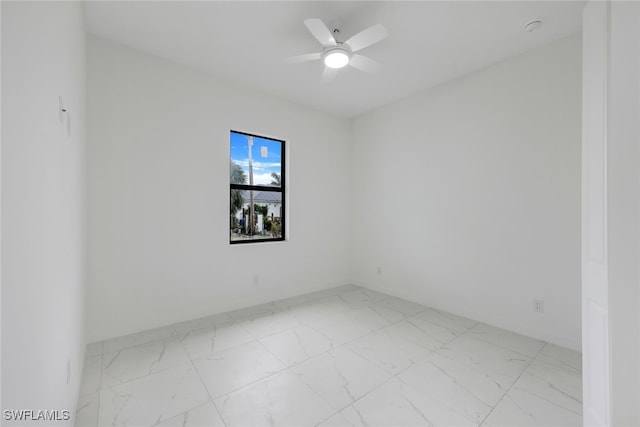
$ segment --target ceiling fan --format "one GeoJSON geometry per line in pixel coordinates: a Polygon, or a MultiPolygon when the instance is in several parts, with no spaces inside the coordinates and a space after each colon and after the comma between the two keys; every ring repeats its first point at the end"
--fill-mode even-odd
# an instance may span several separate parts
{"type": "Polygon", "coordinates": [[[373,25],[360,32],[343,42],[337,41],[333,34],[339,34],[339,29],[330,30],[320,19],[312,18],[303,21],[311,33],[323,46],[322,52],[304,54],[288,58],[286,62],[295,63],[324,59],[325,67],[322,77],[322,82],[329,82],[336,76],[337,70],[349,65],[359,70],[371,73],[378,71],[381,66],[378,62],[365,56],[355,53],[384,39],[388,36],[387,30],[380,24],[373,25]]]}

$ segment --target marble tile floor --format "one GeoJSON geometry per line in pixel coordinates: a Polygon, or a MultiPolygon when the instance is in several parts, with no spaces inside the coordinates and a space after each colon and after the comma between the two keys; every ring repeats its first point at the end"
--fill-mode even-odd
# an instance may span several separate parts
{"type": "Polygon", "coordinates": [[[581,357],[579,353],[361,287],[345,286],[199,319],[88,345],[75,425],[79,427],[114,426],[142,427],[147,426],[223,427],[242,426],[483,426],[582,426],[581,379],[581,357]]]}

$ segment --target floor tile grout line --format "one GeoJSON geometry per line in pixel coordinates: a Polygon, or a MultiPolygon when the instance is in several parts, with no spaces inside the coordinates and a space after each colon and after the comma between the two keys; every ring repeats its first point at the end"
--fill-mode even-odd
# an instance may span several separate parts
{"type": "MultiPolygon", "coordinates": [[[[364,395],[347,405],[343,408],[335,412],[326,419],[328,419],[341,411],[345,408],[356,402],[361,399],[367,395],[372,391],[381,386],[392,379],[397,377],[403,372],[410,368],[417,363],[428,358],[432,354],[436,352],[440,349],[445,346],[449,343],[459,338],[464,335],[470,330],[474,328],[480,322],[476,322],[475,324],[470,326],[463,332],[459,334],[454,337],[448,342],[443,344],[435,350],[431,351],[419,360],[421,361],[412,362],[412,365],[394,374],[390,372],[385,371],[392,376],[388,380],[374,388],[368,392],[364,395]]],[[[389,321],[389,324],[381,327],[366,334],[362,336],[338,345],[339,346],[335,348],[345,347],[349,344],[359,339],[363,338],[376,332],[387,327],[400,322],[409,318],[414,317],[425,311],[426,309],[409,316],[405,317],[401,319],[394,321],[387,319],[385,320],[389,321]]],[[[262,381],[266,380],[272,376],[282,372],[289,369],[294,366],[310,359],[312,359],[308,358],[298,363],[286,367],[282,370],[269,376],[262,379],[246,385],[234,391],[236,391],[242,388],[255,384],[255,382],[262,381]]],[[[355,307],[351,305],[351,312],[358,310],[363,308],[370,307],[371,304],[366,304],[363,306],[355,307]]],[[[267,348],[260,342],[266,349],[270,353],[279,360],[281,360],[267,348]]],[[[262,338],[273,335],[274,334],[269,334],[271,335],[266,335],[260,338],[256,338],[256,341],[258,341],[262,338]]],[[[406,316],[407,313],[399,312],[401,315],[406,316]]],[[[296,327],[291,328],[286,330],[296,329],[296,327]]],[[[532,359],[527,367],[529,366],[534,359],[532,359]]],[[[441,326],[432,322],[428,322],[439,326],[441,326]]],[[[332,350],[326,350],[323,354],[332,350]]],[[[408,340],[404,340],[404,341],[412,342],[408,340]]],[[[364,360],[368,360],[366,356],[364,360]]],[[[370,359],[369,362],[374,363],[370,359]]],[[[492,412],[490,411],[487,416],[492,412]]],[[[315,357],[321,354],[313,356],[315,357]]],[[[399,381],[403,381],[400,378],[399,381]]],[[[318,332],[322,334],[319,330],[318,332]]],[[[492,342],[488,344],[493,344],[492,342]]],[[[509,391],[507,390],[505,394],[509,391]]],[[[360,357],[364,356],[359,355],[360,357]]],[[[311,326],[314,330],[313,326],[311,326]]]]}
{"type": "MultiPolygon", "coordinates": [[[[232,312],[227,312],[221,313],[228,316],[232,320],[231,324],[236,324],[240,326],[254,339],[258,340],[284,332],[292,330],[302,326],[308,326],[313,327],[312,324],[318,322],[323,319],[317,319],[307,322],[301,322],[296,318],[297,324],[269,334],[263,335],[257,335],[253,333],[246,326],[242,325],[250,320],[254,320],[267,315],[271,316],[280,313],[285,313],[290,310],[291,306],[285,309],[267,313],[253,317],[251,316],[244,318],[234,318],[230,313],[232,312]]],[[[372,302],[368,302],[361,306],[354,306],[345,301],[344,304],[350,308],[349,313],[370,307],[373,303],[382,301],[393,297],[391,296],[386,297],[386,298],[372,302]]],[[[274,304],[283,300],[276,300],[263,304],[274,304]]],[[[391,308],[389,308],[403,315],[405,314],[391,308]]],[[[387,319],[392,324],[400,321],[393,322],[387,319]]],[[[333,295],[339,298],[340,294],[333,295]]],[[[310,300],[307,302],[311,302],[315,300],[310,300]]],[[[300,304],[304,306],[304,303],[300,304]]],[[[295,319],[295,315],[292,315],[295,319]]],[[[206,316],[202,318],[209,317],[206,316]]],[[[321,302],[322,304],[326,303],[321,302]]],[[[351,292],[356,290],[352,290],[351,292]]],[[[390,325],[386,325],[385,327],[390,325]]]]}
{"type": "MultiPolygon", "coordinates": [[[[492,345],[505,350],[512,351],[531,359],[527,365],[501,397],[495,405],[488,405],[492,408],[478,425],[482,425],[486,419],[509,391],[537,358],[542,351],[546,346],[547,343],[543,342],[543,346],[538,350],[534,356],[527,355],[505,347],[477,338],[477,340],[492,345]]],[[[469,327],[463,332],[458,334],[446,343],[442,344],[441,346],[424,357],[421,361],[428,360],[433,355],[451,343],[464,336],[470,336],[466,333],[483,322],[476,322],[475,324],[469,327]]],[[[405,371],[411,368],[411,366],[396,374],[395,377],[401,374],[405,371]]],[[[436,324],[424,319],[423,320],[433,324],[436,324]]],[[[404,383],[404,381],[400,378],[398,379],[404,383]]],[[[476,420],[470,420],[474,422],[476,420]]],[[[445,326],[437,325],[443,327],[445,326]]]]}
{"type": "MultiPolygon", "coordinates": [[[[256,384],[267,380],[275,376],[280,374],[289,368],[282,363],[284,367],[275,372],[271,373],[266,376],[252,381],[248,383],[229,391],[222,394],[216,397],[212,396],[208,389],[204,383],[202,378],[199,372],[195,366],[194,367],[198,375],[206,390],[210,397],[210,399],[214,404],[216,406],[216,410],[219,410],[215,404],[215,400],[228,396],[243,389],[248,388],[256,384]]],[[[277,356],[273,355],[265,346],[265,349],[277,359],[277,356]]],[[[208,356],[203,356],[205,357],[196,358],[196,360],[202,359],[208,356]]],[[[254,340],[256,342],[264,347],[258,340],[254,340]]],[[[253,341],[248,342],[243,344],[248,344],[252,342],[253,341]]],[[[193,359],[191,363],[194,363],[193,359]]]]}
{"type": "MultiPolygon", "coordinates": [[[[570,364],[563,361],[558,357],[554,357],[550,355],[548,356],[552,359],[557,359],[558,363],[546,360],[539,359],[541,352],[536,355],[536,360],[541,363],[550,365],[558,368],[570,370],[580,374],[581,379],[582,377],[582,367],[578,368],[570,364]]],[[[559,347],[559,346],[549,343],[545,343],[547,344],[559,347]]],[[[575,351],[574,349],[570,351],[575,351]]],[[[546,344],[545,347],[546,349],[546,344]]]]}
{"type": "MultiPolygon", "coordinates": [[[[245,332],[250,335],[253,341],[259,341],[262,339],[275,335],[293,330],[294,330],[300,327],[307,326],[331,340],[335,342],[333,339],[314,327],[313,322],[306,323],[300,323],[296,325],[289,328],[278,331],[271,334],[263,335],[258,337],[250,332],[247,328],[242,325],[243,321],[234,320],[230,323],[240,326],[245,332]]],[[[224,351],[246,344],[246,342],[238,344],[219,350],[211,352],[196,358],[198,359],[209,356],[216,353],[224,351]]],[[[182,342],[185,340],[181,339],[179,340],[182,342]]],[[[189,354],[190,358],[191,356],[190,352],[189,354]]]]}
{"type": "MultiPolygon", "coordinates": [[[[580,412],[575,412],[575,411],[552,400],[547,399],[529,390],[523,389],[521,391],[537,399],[542,400],[548,403],[549,404],[554,406],[564,411],[572,413],[578,416],[580,416],[583,414],[580,412]]],[[[582,402],[579,403],[582,405],[582,402]]],[[[567,396],[570,397],[572,396],[567,396]]]]}
{"type": "MultiPolygon", "coordinates": [[[[447,407],[453,411],[459,413],[463,417],[470,421],[475,423],[476,421],[469,417],[468,415],[461,412],[456,407],[452,406],[447,402],[440,399],[426,392],[423,392],[413,385],[405,381],[401,378],[397,378],[399,381],[408,387],[418,390],[418,392],[426,394],[430,399],[434,400],[447,407]]],[[[424,358],[403,370],[393,377],[397,377],[414,366],[418,363],[425,361],[432,363],[428,360],[431,355],[435,353],[434,351],[424,357],[424,358]]],[[[482,425],[478,422],[478,426],[482,425]]]]}
{"type": "MultiPolygon", "coordinates": [[[[332,338],[328,336],[324,333],[314,328],[312,324],[300,324],[296,326],[270,334],[265,335],[257,337],[249,332],[246,328],[241,325],[241,322],[235,321],[232,324],[240,326],[252,339],[246,342],[235,344],[231,346],[218,350],[213,351],[194,358],[199,359],[210,356],[217,353],[222,352],[233,349],[253,341],[259,341],[266,338],[271,337],[280,333],[288,332],[296,329],[302,327],[306,326],[311,328],[331,340],[335,342],[332,338]]],[[[191,354],[187,351],[187,352],[191,358],[191,354]]],[[[183,342],[184,338],[179,341],[183,342]]],[[[208,328],[203,328],[204,331],[208,328]]]]}
{"type": "MultiPolygon", "coordinates": [[[[367,358],[355,352],[347,347],[347,349],[353,353],[357,356],[362,358],[380,369],[391,376],[386,380],[372,388],[360,397],[349,403],[327,418],[318,424],[320,424],[332,417],[341,412],[348,407],[353,405],[367,396],[376,390],[382,387],[394,379],[396,379],[406,386],[413,387],[409,384],[408,384],[400,378],[398,378],[399,375],[416,365],[416,364],[428,359],[431,354],[438,350],[431,351],[419,360],[413,363],[409,366],[394,374],[379,366],[375,363],[367,358]]],[[[347,344],[343,344],[344,347],[347,344]]]]}
{"type": "MultiPolygon", "coordinates": [[[[315,424],[316,426],[322,423],[338,413],[341,409],[337,411],[331,406],[331,402],[317,392],[309,385],[304,381],[298,378],[297,374],[292,372],[291,375],[292,375],[309,390],[322,401],[330,408],[335,411],[331,415],[315,424]]],[[[295,365],[287,367],[282,371],[278,372],[277,374],[288,371],[294,367],[317,357],[319,357],[328,353],[333,350],[344,347],[344,344],[337,343],[337,347],[326,351],[322,353],[309,358],[295,365]]],[[[271,376],[275,376],[275,374],[271,376]]]]}
{"type": "MultiPolygon", "coordinates": [[[[443,342],[424,331],[413,323],[409,322],[411,324],[421,331],[422,333],[436,341],[442,344],[430,353],[432,354],[440,350],[466,334],[467,331],[475,326],[475,325],[468,328],[463,332],[459,332],[446,326],[433,322],[429,320],[420,318],[422,320],[432,325],[451,331],[455,335],[447,341],[443,342]]],[[[415,315],[410,317],[404,320],[408,320],[418,316],[419,315],[415,315]]]]}
{"type": "Polygon", "coordinates": [[[503,400],[518,381],[531,365],[537,357],[542,351],[548,343],[544,342],[542,347],[538,351],[535,356],[531,357],[531,359],[527,365],[512,383],[503,394],[497,402],[493,405],[491,409],[478,425],[480,426],[484,423],[503,400]]]}
{"type": "Polygon", "coordinates": [[[280,374],[286,370],[285,368],[278,371],[271,373],[266,376],[252,381],[220,395],[216,397],[211,396],[215,406],[215,400],[222,399],[220,398],[226,397],[245,389],[249,388],[259,383],[263,382],[272,378],[280,374]]]}
{"type": "MultiPolygon", "coordinates": [[[[429,359],[440,350],[444,348],[449,344],[461,337],[470,329],[474,327],[475,325],[468,328],[463,332],[455,335],[452,339],[447,342],[442,344],[437,348],[426,355],[418,361],[414,362],[409,366],[396,374],[392,376],[398,379],[402,383],[409,387],[415,388],[414,386],[408,383],[401,378],[398,377],[403,373],[419,363],[426,361],[432,363],[429,359]]],[[[433,396],[427,393],[430,398],[435,400],[446,406],[452,410],[458,412],[457,408],[453,407],[446,402],[444,402],[440,399],[433,396]]],[[[465,418],[475,423],[476,421],[470,418],[465,414],[460,414],[465,418]]],[[[479,427],[482,423],[478,423],[479,427]]],[[[475,323],[478,324],[479,322],[475,323]]]]}
{"type": "MultiPolygon", "coordinates": [[[[244,328],[252,337],[256,339],[260,339],[275,335],[280,333],[289,331],[297,328],[303,326],[307,326],[316,321],[304,323],[299,321],[294,314],[291,314],[295,319],[298,323],[294,326],[288,327],[278,331],[270,333],[265,335],[257,336],[244,326],[241,324],[251,320],[255,320],[265,316],[257,316],[253,318],[249,317],[242,320],[234,321],[238,324],[244,328]]],[[[270,313],[271,316],[278,313],[270,313]]],[[[279,313],[285,313],[283,311],[279,313]]]]}
{"type": "Polygon", "coordinates": [[[270,353],[285,365],[285,369],[289,369],[299,365],[308,361],[316,357],[318,357],[334,350],[337,348],[342,347],[342,345],[329,337],[316,330],[312,328],[311,329],[320,334],[328,340],[329,340],[332,345],[327,349],[319,353],[309,357],[303,360],[295,361],[293,364],[289,365],[269,349],[264,343],[260,342],[270,353]]]}
{"type": "MultiPolygon", "coordinates": [[[[543,350],[547,347],[548,343],[544,342],[542,346],[533,357],[515,350],[475,336],[469,332],[483,322],[476,322],[461,332],[456,332],[454,337],[432,350],[400,335],[396,335],[401,341],[417,345],[428,350],[425,355],[415,360],[411,360],[411,364],[395,373],[390,372],[368,358],[353,351],[349,346],[354,342],[372,335],[401,322],[420,316],[428,310],[441,311],[425,305],[423,310],[410,314],[391,306],[379,304],[394,297],[390,295],[384,298],[373,301],[356,299],[351,302],[343,296],[353,292],[365,291],[369,288],[357,286],[344,291],[322,296],[291,305],[284,303],[285,299],[268,302],[274,305],[275,311],[247,318],[237,319],[232,316],[228,312],[222,313],[228,316],[232,324],[237,324],[250,335],[251,340],[245,343],[237,344],[225,349],[212,352],[195,359],[187,350],[184,341],[176,327],[179,323],[168,325],[175,334],[167,338],[162,338],[124,347],[120,351],[161,341],[165,343],[171,342],[174,338],[178,340],[190,363],[197,375],[209,398],[205,404],[211,402],[214,406],[222,421],[226,424],[215,402],[195,364],[195,360],[208,357],[213,354],[236,348],[243,345],[255,342],[282,364],[282,368],[275,372],[216,397],[218,399],[228,396],[246,388],[253,387],[257,383],[266,381],[303,363],[337,349],[343,348],[366,360],[386,372],[390,377],[348,404],[333,413],[320,423],[325,421],[351,406],[394,379],[406,384],[399,376],[407,370],[429,358],[463,336],[471,337],[487,344],[518,353],[531,358],[525,368],[510,385],[479,424],[485,423],[493,412],[509,393],[534,362],[538,360],[543,350]],[[328,338],[334,345],[323,351],[300,361],[296,361],[290,365],[273,353],[261,340],[278,334],[292,331],[301,327],[309,327],[323,336],[328,338]],[[343,314],[350,316],[359,311],[370,310],[384,320],[387,324],[375,328],[362,335],[343,342],[337,342],[314,326],[320,323],[331,323],[333,318],[343,314]],[[294,318],[294,324],[274,332],[270,331],[266,334],[254,334],[243,324],[251,320],[258,320],[262,317],[267,318],[281,314],[290,315],[294,318]],[[305,305],[313,306],[317,304],[326,307],[327,313],[308,321],[301,321],[293,312],[294,306],[303,309],[305,305]],[[378,305],[398,314],[400,318],[394,317],[388,318],[375,310],[378,305]],[[333,313],[331,301],[322,300],[335,298],[344,308],[339,308],[333,313]],[[278,302],[283,305],[277,306],[278,302]]],[[[100,367],[100,377],[98,391],[98,422],[100,409],[99,400],[100,394],[103,390],[102,385],[104,377],[104,359],[105,340],[101,342],[100,367]]],[[[300,381],[309,389],[327,403],[329,403],[304,381],[300,381]]],[[[442,328],[449,329],[449,327],[441,325],[428,319],[421,319],[431,324],[442,328]]],[[[130,380],[122,385],[170,368],[167,368],[130,380]]],[[[396,297],[400,301],[414,302],[396,297]]],[[[424,336],[431,336],[423,331],[424,336]]],[[[147,332],[141,331],[136,334],[147,332]]]]}
{"type": "MultiPolygon", "coordinates": [[[[386,320],[390,322],[389,324],[377,329],[371,331],[363,335],[340,344],[340,345],[358,356],[363,358],[377,367],[381,369],[393,377],[395,377],[420,361],[424,360],[431,356],[431,355],[462,335],[463,333],[455,336],[450,340],[440,345],[440,346],[433,350],[400,336],[398,337],[401,341],[416,345],[427,350],[427,354],[406,368],[395,374],[380,366],[375,362],[351,349],[348,345],[381,331],[393,325],[417,316],[431,308],[428,307],[412,315],[409,315],[389,307],[390,310],[394,311],[403,316],[402,319],[394,321],[386,320]]],[[[448,328],[434,323],[426,319],[425,321],[434,325],[448,329],[448,328]]],[[[356,308],[358,309],[370,307],[368,304],[367,306],[356,308]]],[[[467,329],[471,329],[474,325],[467,329]]]]}
{"type": "MultiPolygon", "coordinates": [[[[126,345],[122,347],[118,347],[117,349],[109,351],[105,351],[103,346],[103,357],[105,353],[106,354],[116,353],[125,350],[136,348],[142,346],[160,342],[166,342],[179,337],[179,336],[172,334],[171,336],[154,339],[140,343],[138,343],[131,345],[126,345]]],[[[123,337],[136,335],[141,334],[159,329],[163,329],[170,328],[176,333],[176,331],[173,324],[169,324],[161,327],[142,331],[136,333],[125,335],[121,337],[117,337],[107,340],[103,341],[103,343],[107,341],[115,340],[123,337]]]]}
{"type": "MultiPolygon", "coordinates": [[[[363,395],[347,404],[335,412],[324,420],[319,423],[320,424],[325,421],[339,413],[363,399],[370,394],[379,388],[383,387],[385,385],[389,382],[396,378],[392,375],[379,384],[375,386],[364,394],[363,395]]],[[[401,383],[405,384],[404,382],[401,383]]]]}
{"type": "Polygon", "coordinates": [[[97,411],[97,415],[96,426],[99,426],[100,422],[101,399],[102,391],[102,382],[104,374],[103,372],[104,360],[104,345],[102,346],[103,352],[101,353],[100,360],[100,378],[97,393],[97,401],[98,399],[97,406],[98,406],[97,411]]]}
{"type": "Polygon", "coordinates": [[[288,366],[287,366],[286,362],[283,361],[258,339],[255,341],[265,350],[270,354],[278,361],[281,363],[284,368],[277,372],[272,375],[275,375],[288,369],[290,367],[288,366]]]}
{"type": "MultiPolygon", "coordinates": [[[[473,339],[478,340],[491,345],[510,351],[517,353],[523,356],[530,357],[537,357],[540,351],[540,349],[535,352],[537,353],[533,356],[514,349],[496,343],[482,338],[482,337],[478,336],[466,335],[471,330],[469,329],[460,335],[465,335],[473,339]]],[[[541,348],[545,347],[547,343],[536,339],[535,338],[527,337],[523,335],[523,337],[533,340],[537,341],[543,344],[541,348]]],[[[479,325],[483,322],[478,322],[479,325]]],[[[486,326],[491,326],[490,324],[486,326]]],[[[501,328],[496,328],[499,329],[501,328]]],[[[520,334],[515,334],[518,335],[520,334]]]]}
{"type": "MultiPolygon", "coordinates": [[[[180,344],[183,350],[187,356],[194,371],[200,381],[201,384],[204,389],[209,397],[209,400],[203,404],[211,402],[219,417],[222,421],[225,427],[227,427],[227,424],[219,410],[215,404],[212,396],[194,362],[191,356],[184,345],[183,340],[179,339],[180,344]]],[[[198,406],[189,409],[182,413],[185,413],[202,405],[198,405],[198,406]]],[[[174,323],[172,326],[175,332],[179,335],[174,323]]]]}
{"type": "MultiPolygon", "coordinates": [[[[322,298],[335,297],[339,297],[344,293],[340,292],[335,293],[337,294],[331,294],[310,299],[310,300],[299,303],[292,306],[285,304],[285,308],[279,308],[275,306],[277,304],[285,301],[289,298],[267,301],[267,302],[258,304],[248,307],[230,311],[224,313],[228,315],[233,319],[237,321],[246,320],[251,317],[243,318],[239,318],[237,319],[230,314],[242,310],[247,310],[256,307],[266,305],[274,305],[275,311],[269,312],[269,314],[276,314],[276,313],[289,311],[294,306],[303,305],[306,303],[311,302],[315,300],[321,300],[322,298]]],[[[290,298],[300,297],[310,294],[302,294],[290,298]]],[[[347,293],[357,291],[359,289],[355,289],[345,292],[347,293]]],[[[326,290],[331,290],[336,288],[330,288],[326,290]]],[[[325,290],[316,291],[316,292],[321,292],[325,290]]],[[[365,288],[359,287],[362,289],[367,289],[365,288]]]]}
{"type": "MultiPolygon", "coordinates": [[[[253,341],[257,341],[257,339],[244,328],[240,327],[251,339],[247,341],[231,345],[222,349],[207,352],[197,357],[193,357],[193,359],[199,359],[211,356],[211,355],[229,350],[236,348],[253,341]]],[[[203,328],[192,331],[193,332],[212,332],[212,327],[203,328]]],[[[184,345],[184,341],[186,337],[190,336],[191,332],[186,336],[178,340],[184,345]]],[[[218,326],[225,326],[223,325],[214,325],[213,330],[218,331],[218,326]]],[[[190,352],[185,348],[190,358],[192,357],[190,352]]],[[[241,326],[241,325],[235,322],[230,324],[234,325],[241,326]]]]}
{"type": "Polygon", "coordinates": [[[85,378],[84,371],[86,362],[88,357],[100,357],[99,371],[99,375],[98,386],[96,390],[90,393],[83,394],[79,393],[78,398],[76,402],[76,411],[74,415],[74,424],[75,422],[75,417],[77,417],[79,408],[77,403],[83,398],[94,394],[97,401],[97,407],[95,425],[97,427],[99,422],[100,406],[100,401],[101,389],[103,357],[101,353],[100,355],[85,356],[83,363],[83,369],[81,374],[80,385],[80,389],[81,391],[85,378]]]}
{"type": "MultiPolygon", "coordinates": [[[[182,365],[186,365],[186,363],[177,363],[152,372],[148,372],[143,375],[132,378],[125,381],[114,384],[108,386],[102,387],[102,383],[97,391],[100,392],[103,390],[108,390],[134,382],[149,377],[149,376],[164,372],[182,365]]],[[[100,384],[104,376],[104,366],[101,372],[101,377],[100,384]]],[[[184,346],[179,339],[175,344],[180,344],[184,350],[184,346]]],[[[190,360],[189,352],[185,350],[190,360]]],[[[104,364],[104,360],[102,363],[104,364]]]]}
{"type": "MultiPolygon", "coordinates": [[[[358,337],[344,343],[335,342],[332,338],[310,326],[310,327],[337,344],[337,347],[329,349],[321,353],[291,366],[286,366],[283,361],[284,368],[279,371],[230,391],[216,398],[219,399],[246,388],[251,387],[258,383],[266,381],[271,378],[284,372],[289,370],[295,366],[339,348],[343,348],[352,353],[357,357],[360,357],[377,367],[377,364],[358,354],[346,346],[348,344],[378,331],[395,323],[391,322],[390,324],[369,332],[361,337],[358,337]]],[[[372,391],[388,382],[396,376],[384,369],[381,370],[385,372],[391,376],[382,383],[370,390],[362,396],[339,410],[334,412],[324,420],[320,421],[321,423],[335,415],[348,406],[367,395],[372,391]]],[[[315,395],[319,397],[323,401],[330,407],[331,407],[330,403],[323,396],[319,395],[316,391],[303,381],[300,382],[315,395]]],[[[282,362],[279,358],[268,349],[259,339],[254,339],[260,344],[271,354],[278,360],[282,362]]],[[[362,307],[350,307],[352,312],[368,306],[364,306],[362,307]]]]}
{"type": "MultiPolygon", "coordinates": [[[[196,321],[202,319],[223,314],[227,315],[234,323],[241,323],[250,320],[252,316],[236,318],[230,314],[236,311],[247,309],[267,304],[276,304],[286,299],[275,300],[236,310],[228,311],[220,313],[216,313],[198,318],[170,324],[124,335],[105,340],[97,341],[101,343],[101,353],[104,354],[104,346],[105,342],[123,338],[129,336],[133,336],[156,330],[167,328],[171,328],[178,338],[179,334],[174,326],[181,323],[196,321]]],[[[167,340],[174,336],[173,336],[150,340],[150,341],[129,345],[107,352],[110,353],[125,349],[147,344],[154,342],[167,340]]],[[[324,297],[318,297],[293,306],[303,305],[306,303],[332,296],[339,297],[343,292],[339,292],[336,294],[331,294],[324,297]]],[[[273,315],[279,313],[284,313],[291,310],[291,306],[287,306],[282,309],[277,309],[267,314],[273,315]]],[[[354,307],[346,301],[344,303],[353,310],[365,307],[368,303],[360,307],[354,307]]],[[[345,292],[348,293],[364,289],[369,290],[368,288],[357,286],[361,289],[355,289],[345,292]]],[[[374,302],[377,302],[395,297],[388,295],[387,297],[374,302]]],[[[259,315],[254,317],[260,317],[259,315]]]]}

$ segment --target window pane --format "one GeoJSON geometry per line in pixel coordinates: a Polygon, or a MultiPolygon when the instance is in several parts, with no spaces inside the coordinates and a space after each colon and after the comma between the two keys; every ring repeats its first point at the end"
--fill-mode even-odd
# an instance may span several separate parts
{"type": "Polygon", "coordinates": [[[280,187],[282,164],[282,142],[277,140],[244,134],[231,131],[231,183],[236,184],[263,185],[280,187]]]}
{"type": "Polygon", "coordinates": [[[231,241],[277,239],[282,239],[282,193],[275,191],[239,190],[231,189],[231,220],[230,229],[231,241]]]}
{"type": "Polygon", "coordinates": [[[230,136],[230,237],[231,243],[271,240],[284,240],[285,231],[284,204],[285,177],[283,176],[284,148],[286,142],[244,133],[231,131],[230,136]]]}

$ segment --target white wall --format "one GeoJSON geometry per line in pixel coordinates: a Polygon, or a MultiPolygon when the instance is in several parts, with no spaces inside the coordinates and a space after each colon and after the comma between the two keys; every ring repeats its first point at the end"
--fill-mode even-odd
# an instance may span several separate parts
{"type": "MultiPolygon", "coordinates": [[[[85,36],[82,4],[77,2],[3,2],[2,9],[2,305],[2,409],[68,410],[74,415],[84,351],[84,227],[85,59],[85,36]],[[60,123],[58,113],[59,96],[63,97],[72,117],[71,136],[67,137],[66,124],[60,123]],[[70,380],[67,385],[67,364],[70,360],[70,380]]],[[[58,421],[55,425],[72,425],[58,421]]]]}
{"type": "Polygon", "coordinates": [[[575,36],[529,52],[358,117],[353,122],[353,143],[354,281],[359,284],[579,350],[580,346],[580,153],[581,51],[580,38],[575,36]],[[533,298],[544,300],[545,314],[533,313],[533,298]]]}
{"type": "Polygon", "coordinates": [[[88,171],[88,323],[90,340],[98,340],[350,282],[349,190],[349,123],[215,79],[207,74],[95,37],[90,37],[88,53],[89,122],[88,171]],[[278,243],[229,246],[229,178],[229,133],[231,129],[284,139],[288,145],[288,223],[289,241],[278,243]],[[257,274],[260,284],[253,284],[257,274]]]}
{"type": "MultiPolygon", "coordinates": [[[[1,245],[2,239],[2,175],[1,171],[2,157],[2,153],[1,134],[0,137],[0,407],[2,407],[2,341],[1,337],[2,333],[2,302],[1,298],[2,290],[2,243],[1,245]]],[[[0,4],[0,79],[2,78],[2,27],[2,8],[0,4]]],[[[2,102],[0,102],[0,130],[2,127],[2,102]]],[[[0,81],[0,95],[1,97],[2,83],[0,81]]]]}
{"type": "Polygon", "coordinates": [[[606,135],[607,141],[607,217],[608,298],[609,306],[611,386],[611,426],[640,426],[640,314],[640,99],[640,3],[611,1],[609,5],[609,30],[607,36],[607,80],[608,87],[606,135]]]}

